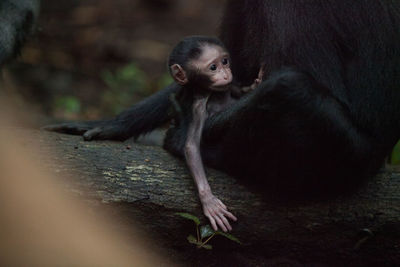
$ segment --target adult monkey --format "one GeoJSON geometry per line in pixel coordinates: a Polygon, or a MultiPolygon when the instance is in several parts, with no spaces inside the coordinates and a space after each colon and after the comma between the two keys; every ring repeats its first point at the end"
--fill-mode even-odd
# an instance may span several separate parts
{"type": "MultiPolygon", "coordinates": [[[[233,175],[269,185],[283,185],[286,192],[301,189],[331,190],[335,186],[341,191],[357,181],[374,175],[400,136],[400,14],[400,1],[389,0],[229,0],[227,4],[221,27],[221,38],[231,55],[234,76],[240,84],[250,84],[256,75],[262,62],[265,67],[264,82],[254,91],[244,97],[233,107],[207,120],[203,129],[202,154],[205,164],[222,170],[233,175]]],[[[122,140],[148,132],[170,119],[167,111],[170,106],[169,95],[177,90],[177,84],[173,84],[110,120],[74,123],[46,127],[50,130],[84,135],[85,140],[102,139],[122,140]]],[[[164,147],[175,154],[181,155],[187,128],[181,127],[169,129],[164,147]]]]}
{"type": "Polygon", "coordinates": [[[0,66],[8,60],[17,54],[26,38],[31,33],[39,11],[40,1],[38,0],[0,0],[0,66]]]}

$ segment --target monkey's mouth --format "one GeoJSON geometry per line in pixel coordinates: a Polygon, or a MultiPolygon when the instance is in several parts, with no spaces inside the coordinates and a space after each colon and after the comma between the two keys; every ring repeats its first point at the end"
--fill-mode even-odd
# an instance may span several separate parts
{"type": "Polygon", "coordinates": [[[229,82],[225,84],[216,86],[212,86],[211,89],[218,91],[224,91],[229,90],[230,87],[232,83],[232,81],[229,82]]]}

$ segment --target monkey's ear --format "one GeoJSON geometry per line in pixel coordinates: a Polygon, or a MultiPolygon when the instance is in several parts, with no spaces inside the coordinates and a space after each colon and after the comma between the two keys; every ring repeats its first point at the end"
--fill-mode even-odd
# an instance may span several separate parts
{"type": "Polygon", "coordinates": [[[187,84],[188,82],[187,74],[186,73],[183,69],[179,64],[175,64],[170,67],[173,78],[178,84],[183,85],[187,84]]]}

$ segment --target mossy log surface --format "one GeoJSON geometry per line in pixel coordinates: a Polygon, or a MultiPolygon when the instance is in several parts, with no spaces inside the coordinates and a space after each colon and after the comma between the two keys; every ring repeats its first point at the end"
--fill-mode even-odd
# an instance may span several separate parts
{"type": "MultiPolygon", "coordinates": [[[[227,243],[230,250],[251,252],[260,251],[270,258],[286,257],[303,263],[312,262],[342,264],[390,265],[400,263],[400,172],[393,168],[387,168],[352,195],[322,201],[314,200],[294,201],[270,200],[263,198],[227,175],[211,169],[206,170],[214,194],[222,200],[238,218],[238,222],[234,224],[234,233],[245,245],[236,247],[227,243]]],[[[125,142],[98,141],[84,142],[81,137],[33,130],[16,130],[23,135],[27,147],[30,140],[39,142],[41,161],[49,170],[67,179],[71,191],[77,192],[87,199],[98,200],[102,203],[123,206],[126,211],[153,233],[162,233],[177,247],[184,246],[186,233],[182,233],[188,222],[174,214],[178,212],[187,212],[203,217],[193,182],[183,162],[173,157],[161,148],[125,142]]]]}

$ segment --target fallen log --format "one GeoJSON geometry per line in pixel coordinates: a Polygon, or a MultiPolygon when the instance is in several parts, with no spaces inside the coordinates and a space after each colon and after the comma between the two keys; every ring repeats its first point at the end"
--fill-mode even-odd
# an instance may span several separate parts
{"type": "MultiPolygon", "coordinates": [[[[234,226],[233,234],[241,240],[244,245],[240,246],[228,241],[216,241],[221,243],[215,247],[213,255],[229,255],[233,263],[238,263],[244,254],[251,255],[256,258],[271,259],[283,258],[293,260],[297,263],[307,263],[387,266],[400,263],[400,173],[395,169],[387,168],[352,195],[342,196],[327,200],[284,201],[264,198],[225,174],[211,169],[207,170],[209,181],[213,191],[230,209],[238,217],[238,221],[234,226]],[[233,250],[236,256],[232,256],[233,250]]],[[[79,193],[86,199],[96,200],[100,203],[117,206],[143,225],[144,229],[168,239],[168,243],[175,248],[192,250],[185,237],[194,226],[174,213],[179,212],[187,212],[202,218],[202,213],[192,180],[183,162],[171,156],[160,147],[139,145],[131,142],[94,141],[85,143],[81,137],[33,130],[15,129],[16,134],[21,136],[26,147],[34,141],[39,143],[41,163],[54,173],[67,179],[71,191],[79,193]]],[[[193,251],[197,256],[207,252],[193,251]]]]}

